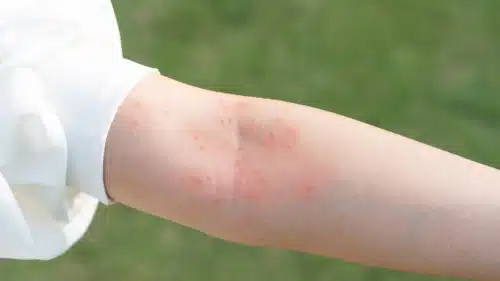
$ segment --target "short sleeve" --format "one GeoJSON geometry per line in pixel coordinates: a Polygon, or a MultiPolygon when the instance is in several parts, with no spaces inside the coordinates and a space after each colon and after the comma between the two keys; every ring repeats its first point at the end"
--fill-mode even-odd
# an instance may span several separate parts
{"type": "Polygon", "coordinates": [[[109,204],[103,181],[103,161],[107,134],[117,110],[132,88],[146,75],[157,71],[123,58],[118,30],[111,4],[108,0],[0,0],[0,35],[0,259],[47,260],[61,255],[74,245],[84,234],[91,222],[99,202],[109,204]]]}

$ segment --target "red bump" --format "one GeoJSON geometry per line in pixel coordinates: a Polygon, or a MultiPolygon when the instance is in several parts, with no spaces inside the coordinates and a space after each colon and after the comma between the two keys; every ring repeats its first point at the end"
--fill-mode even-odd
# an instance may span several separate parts
{"type": "Polygon", "coordinates": [[[203,182],[204,182],[202,178],[198,176],[197,176],[192,175],[187,177],[187,184],[189,189],[197,190],[203,187],[203,182]]]}
{"type": "Polygon", "coordinates": [[[133,100],[132,107],[137,110],[142,108],[143,106],[141,102],[137,100],[135,100],[134,102],[133,100]]]}
{"type": "Polygon", "coordinates": [[[303,186],[301,192],[303,196],[303,197],[308,198],[312,196],[313,195],[316,188],[313,184],[307,184],[303,186]]]}
{"type": "Polygon", "coordinates": [[[265,185],[267,181],[266,180],[264,177],[260,177],[258,180],[258,183],[261,185],[265,185]]]}
{"type": "Polygon", "coordinates": [[[130,125],[131,129],[135,131],[136,130],[139,128],[140,123],[138,119],[132,119],[131,121],[130,119],[129,127],[130,125]]]}
{"type": "Polygon", "coordinates": [[[242,197],[248,200],[258,200],[262,198],[262,195],[258,188],[250,188],[248,189],[247,189],[245,193],[244,193],[242,197]]]}

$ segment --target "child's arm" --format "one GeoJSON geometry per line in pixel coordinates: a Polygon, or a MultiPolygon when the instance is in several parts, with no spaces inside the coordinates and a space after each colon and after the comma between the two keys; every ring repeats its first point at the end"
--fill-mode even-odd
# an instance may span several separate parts
{"type": "Polygon", "coordinates": [[[118,202],[228,240],[251,245],[297,250],[370,265],[415,272],[465,278],[492,280],[500,278],[500,248],[497,243],[500,236],[500,172],[485,166],[374,127],[325,111],[283,102],[217,93],[188,86],[160,76],[151,76],[140,84],[125,101],[114,122],[107,142],[105,178],[109,194],[118,202]]]}

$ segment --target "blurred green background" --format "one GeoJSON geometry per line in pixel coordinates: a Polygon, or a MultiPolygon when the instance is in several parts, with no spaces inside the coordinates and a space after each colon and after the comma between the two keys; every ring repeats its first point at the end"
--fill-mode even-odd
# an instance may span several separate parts
{"type": "MultiPolygon", "coordinates": [[[[122,32],[126,56],[139,62],[160,68],[165,75],[197,86],[233,93],[275,98],[310,105],[343,114],[497,167],[500,163],[500,2],[496,0],[252,0],[114,0],[122,32]]],[[[426,281],[449,280],[372,268],[286,251],[254,249],[227,243],[161,220],[118,206],[101,209],[86,238],[66,255],[52,262],[0,262],[0,281],[92,281],[109,280],[132,281],[184,280],[189,281],[293,281],[297,280],[318,281],[426,281]]]]}

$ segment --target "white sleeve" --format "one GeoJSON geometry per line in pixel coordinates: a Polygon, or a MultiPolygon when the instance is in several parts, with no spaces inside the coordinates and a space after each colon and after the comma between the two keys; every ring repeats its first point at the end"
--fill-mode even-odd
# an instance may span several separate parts
{"type": "Polygon", "coordinates": [[[123,59],[118,29],[111,4],[108,0],[0,0],[0,259],[52,259],[62,254],[81,238],[90,224],[99,202],[108,203],[103,181],[103,161],[106,137],[116,112],[129,91],[146,75],[157,70],[123,59]]]}

